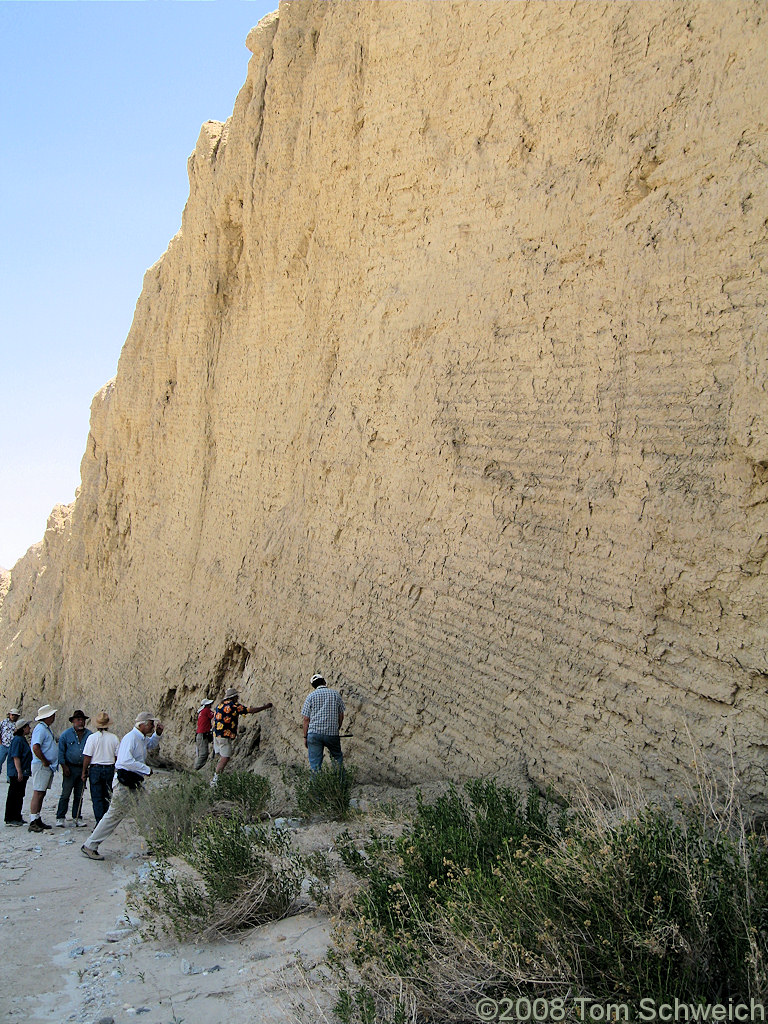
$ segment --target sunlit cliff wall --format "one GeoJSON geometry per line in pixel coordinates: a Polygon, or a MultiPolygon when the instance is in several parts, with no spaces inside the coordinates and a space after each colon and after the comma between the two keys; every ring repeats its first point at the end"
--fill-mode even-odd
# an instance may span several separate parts
{"type": "Polygon", "coordinates": [[[248,703],[275,702],[262,720],[262,752],[281,761],[301,757],[300,705],[314,670],[343,689],[354,737],[347,750],[369,778],[412,779],[492,773],[570,786],[609,778],[672,790],[695,751],[724,771],[734,762],[749,800],[764,805],[767,757],[768,368],[766,314],[768,255],[768,5],[763,2],[560,3],[291,2],[252,31],[248,77],[227,124],[205,123],[189,165],[190,193],[180,232],[147,275],[115,379],[95,397],[78,501],[54,512],[45,539],[13,569],[0,614],[0,689],[28,711],[44,700],[108,708],[124,729],[141,706],[156,707],[170,722],[165,746],[186,758],[192,739],[189,710],[237,679],[248,703]]]}

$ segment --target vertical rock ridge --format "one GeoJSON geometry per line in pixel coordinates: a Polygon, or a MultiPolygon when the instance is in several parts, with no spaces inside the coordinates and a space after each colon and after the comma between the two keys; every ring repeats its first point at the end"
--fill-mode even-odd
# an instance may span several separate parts
{"type": "Polygon", "coordinates": [[[490,773],[570,787],[584,780],[608,786],[612,776],[656,790],[680,786],[694,748],[724,773],[735,763],[748,801],[765,805],[767,480],[765,282],[768,25],[758,2],[734,6],[672,0],[607,5],[320,2],[288,3],[249,34],[249,73],[227,123],[206,122],[189,163],[190,193],[180,232],[146,278],[115,380],[95,398],[77,503],[14,571],[0,611],[0,684],[7,696],[45,692],[107,704],[129,691],[132,703],[159,703],[172,722],[168,742],[182,757],[191,740],[187,717],[201,695],[238,676],[253,702],[273,699],[261,746],[279,759],[303,756],[297,718],[309,675],[319,668],[345,689],[355,736],[351,752],[371,775],[402,779],[490,773]]]}

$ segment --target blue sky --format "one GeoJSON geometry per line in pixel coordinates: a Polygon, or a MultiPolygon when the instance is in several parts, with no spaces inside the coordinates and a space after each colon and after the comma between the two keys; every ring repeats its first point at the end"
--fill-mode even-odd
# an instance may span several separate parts
{"type": "Polygon", "coordinates": [[[65,2],[0,2],[0,196],[0,567],[10,568],[42,536],[53,505],[71,502],[80,480],[79,464],[86,445],[90,402],[96,391],[114,375],[146,269],[158,259],[178,229],[188,192],[186,164],[204,120],[226,120],[245,79],[249,54],[244,45],[248,30],[277,5],[277,0],[175,0],[69,0],[65,2]]]}

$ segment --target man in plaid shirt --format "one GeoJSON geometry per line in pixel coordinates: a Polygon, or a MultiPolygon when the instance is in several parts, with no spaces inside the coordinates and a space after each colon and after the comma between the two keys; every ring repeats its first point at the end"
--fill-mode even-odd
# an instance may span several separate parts
{"type": "Polygon", "coordinates": [[[337,691],[328,687],[322,675],[316,674],[311,679],[313,691],[305,700],[302,708],[304,741],[308,754],[311,772],[317,772],[321,768],[325,747],[334,762],[341,768],[343,759],[339,736],[340,729],[344,718],[345,707],[341,697],[337,691]]]}

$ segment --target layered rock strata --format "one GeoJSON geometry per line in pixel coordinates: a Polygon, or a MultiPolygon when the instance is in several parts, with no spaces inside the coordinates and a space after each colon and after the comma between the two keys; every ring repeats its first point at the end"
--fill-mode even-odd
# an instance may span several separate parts
{"type": "Polygon", "coordinates": [[[10,698],[107,706],[125,728],[137,708],[151,704],[171,721],[166,744],[182,758],[193,740],[189,717],[200,698],[237,681],[249,703],[275,702],[262,721],[262,750],[281,761],[303,757],[299,707],[315,669],[341,688],[349,707],[350,755],[369,777],[414,780],[490,773],[561,785],[627,783],[655,790],[682,786],[694,756],[726,774],[734,764],[748,800],[765,808],[767,725],[768,359],[766,343],[768,12],[765,2],[552,3],[294,2],[251,31],[248,76],[227,124],[205,123],[189,165],[190,194],[179,233],[147,275],[115,379],[96,396],[76,504],[55,511],[45,537],[6,578],[0,621],[2,691],[10,698]]]}

